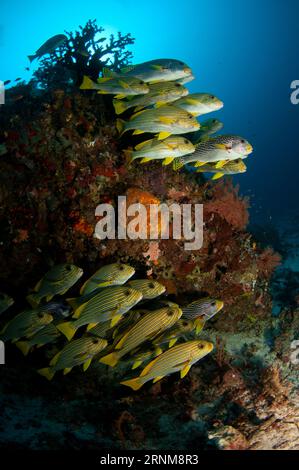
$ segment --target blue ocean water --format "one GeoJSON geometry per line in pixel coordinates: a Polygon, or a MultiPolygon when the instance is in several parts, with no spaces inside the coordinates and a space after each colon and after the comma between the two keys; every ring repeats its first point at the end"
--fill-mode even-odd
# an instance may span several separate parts
{"type": "Polygon", "coordinates": [[[47,39],[53,35],[77,29],[79,24],[84,25],[88,19],[97,19],[98,24],[103,25],[109,34],[119,31],[125,33],[129,32],[137,39],[132,49],[136,62],[162,57],[181,58],[193,68],[196,80],[190,83],[190,90],[212,92],[224,100],[225,106],[216,116],[225,123],[224,132],[238,134],[247,138],[254,145],[254,152],[247,160],[248,172],[234,179],[240,183],[242,193],[251,195],[252,216],[264,220],[289,211],[297,211],[298,199],[297,165],[299,141],[298,127],[299,121],[299,105],[293,105],[290,100],[291,91],[290,85],[293,80],[299,80],[298,31],[299,2],[295,0],[252,0],[248,2],[215,0],[211,2],[199,0],[187,0],[183,2],[166,0],[162,2],[158,0],[146,1],[121,0],[80,2],[67,0],[62,1],[52,0],[51,4],[30,0],[23,2],[2,0],[1,5],[0,34],[0,79],[5,80],[20,77],[29,78],[32,73],[24,70],[30,64],[26,56],[32,53],[47,39]]]}

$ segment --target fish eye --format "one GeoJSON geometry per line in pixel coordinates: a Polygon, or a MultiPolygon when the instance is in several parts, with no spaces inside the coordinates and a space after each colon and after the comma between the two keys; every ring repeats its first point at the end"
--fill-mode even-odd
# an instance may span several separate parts
{"type": "Polygon", "coordinates": [[[168,310],[167,313],[168,316],[172,316],[174,312],[172,310],[168,310]]]}
{"type": "Polygon", "coordinates": [[[178,83],[176,83],[175,85],[176,87],[180,87],[182,86],[178,83]]]}
{"type": "Polygon", "coordinates": [[[241,139],[241,143],[245,143],[245,140],[243,139],[241,139]]]}
{"type": "Polygon", "coordinates": [[[182,325],[184,326],[188,326],[188,322],[187,321],[183,321],[182,325]]]}
{"type": "Polygon", "coordinates": [[[186,139],[184,139],[184,143],[187,144],[190,142],[186,139]]]}
{"type": "Polygon", "coordinates": [[[155,287],[154,283],[150,282],[152,283],[149,283],[148,287],[151,289],[153,289],[155,287]]]}
{"type": "Polygon", "coordinates": [[[179,62],[180,65],[184,65],[184,63],[180,61],[179,62]]]}
{"type": "Polygon", "coordinates": [[[193,119],[193,116],[191,115],[190,114],[189,119],[193,119]]]}
{"type": "Polygon", "coordinates": [[[211,303],[212,306],[215,306],[216,304],[215,300],[214,302],[213,300],[211,303]]]}
{"type": "Polygon", "coordinates": [[[71,271],[71,265],[66,265],[66,269],[67,271],[71,271]]]}
{"type": "Polygon", "coordinates": [[[204,346],[201,342],[198,346],[199,349],[203,349],[204,347],[204,346]]]}
{"type": "Polygon", "coordinates": [[[216,96],[212,95],[209,97],[213,100],[216,98],[214,97],[216,96]]]}
{"type": "Polygon", "coordinates": [[[40,319],[44,317],[44,313],[40,312],[37,314],[38,318],[40,318],[40,319]]]}
{"type": "Polygon", "coordinates": [[[92,341],[93,344],[98,344],[99,340],[95,338],[93,338],[92,341]]]}
{"type": "Polygon", "coordinates": [[[131,292],[130,290],[126,290],[124,294],[125,296],[129,296],[131,292]]]}
{"type": "Polygon", "coordinates": [[[120,265],[119,268],[120,271],[123,271],[124,270],[124,266],[120,265]]]}
{"type": "Polygon", "coordinates": [[[143,85],[143,82],[141,81],[138,83],[141,85],[143,85]]]}

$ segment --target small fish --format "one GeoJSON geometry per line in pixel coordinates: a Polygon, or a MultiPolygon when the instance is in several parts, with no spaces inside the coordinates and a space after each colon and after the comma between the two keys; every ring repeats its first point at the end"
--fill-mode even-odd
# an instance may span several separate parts
{"type": "Polygon", "coordinates": [[[132,280],[127,283],[128,286],[141,292],[144,300],[150,300],[155,298],[159,296],[164,293],[166,289],[165,286],[156,281],[147,279],[139,279],[135,280],[132,280]]]}
{"type": "Polygon", "coordinates": [[[120,77],[103,78],[99,78],[97,82],[93,82],[88,76],[84,76],[80,89],[85,90],[96,90],[100,94],[111,94],[116,95],[116,98],[120,99],[126,96],[135,95],[145,94],[149,92],[149,87],[141,80],[137,78],[133,77],[128,77],[124,76],[120,77]]]}
{"type": "Polygon", "coordinates": [[[138,390],[147,382],[151,380],[155,383],[164,377],[176,372],[180,371],[180,377],[183,378],[189,371],[193,364],[194,364],[208,354],[213,350],[213,344],[209,342],[201,340],[193,340],[175,346],[160,355],[146,366],[142,371],[139,377],[124,381],[121,382],[121,384],[128,386],[134,390],[138,390]]]}
{"type": "Polygon", "coordinates": [[[125,286],[114,286],[103,289],[94,296],[87,302],[79,306],[75,311],[73,317],[76,321],[60,323],[57,327],[67,338],[70,341],[79,327],[86,325],[88,325],[87,331],[88,331],[99,323],[102,323],[111,320],[111,327],[117,324],[125,313],[138,303],[142,298],[142,294],[138,291],[125,286]]]}
{"type": "Polygon", "coordinates": [[[132,150],[125,150],[124,152],[128,159],[132,161],[137,159],[141,159],[141,163],[145,163],[152,160],[163,159],[163,166],[172,162],[174,158],[185,155],[190,154],[195,151],[194,145],[188,140],[184,137],[173,135],[163,140],[158,140],[157,138],[148,140],[141,143],[136,146],[134,151],[132,150]]]}
{"type": "Polygon", "coordinates": [[[141,366],[144,362],[148,362],[152,360],[158,356],[163,353],[163,349],[161,347],[157,347],[152,345],[147,349],[138,349],[130,354],[125,361],[126,364],[130,364],[132,369],[133,370],[141,366]]]}
{"type": "MultiPolygon", "coordinates": [[[[130,65],[125,67],[120,70],[121,74],[125,74],[127,76],[131,76],[136,77],[146,82],[152,82],[173,81],[186,78],[192,76],[192,71],[190,67],[183,62],[179,60],[173,59],[156,59],[139,64],[135,65],[130,65]]],[[[111,73],[108,69],[104,69],[104,75],[108,77],[111,73]]]]}
{"type": "Polygon", "coordinates": [[[17,78],[13,81],[17,82],[23,79],[20,77],[17,78]]]}
{"type": "Polygon", "coordinates": [[[90,293],[96,289],[100,287],[104,287],[116,285],[121,285],[125,283],[129,278],[133,276],[135,272],[135,268],[125,264],[115,263],[113,264],[105,265],[98,270],[84,283],[80,290],[80,295],[85,295],[90,293]]]}
{"type": "Polygon", "coordinates": [[[28,340],[26,341],[20,341],[16,342],[16,345],[21,351],[26,357],[31,349],[35,347],[39,348],[45,345],[53,342],[61,336],[60,332],[57,329],[54,324],[51,323],[41,329],[28,340]]]}
{"type": "Polygon", "coordinates": [[[28,295],[27,299],[31,306],[35,307],[45,298],[48,302],[56,295],[60,294],[61,295],[66,293],[69,288],[73,286],[82,275],[84,270],[74,265],[68,264],[59,264],[50,269],[40,281],[36,285],[34,289],[35,293],[28,295]]]}
{"type": "Polygon", "coordinates": [[[109,345],[105,339],[91,337],[83,337],[72,341],[65,346],[62,350],[53,357],[48,368],[38,369],[38,373],[51,381],[57,371],[63,370],[65,375],[71,371],[73,367],[83,364],[83,370],[86,371],[90,365],[93,358],[109,345]]]}
{"type": "Polygon", "coordinates": [[[205,320],[203,324],[200,320],[195,324],[196,328],[196,333],[199,333],[203,327],[205,322],[210,319],[223,308],[224,304],[222,301],[210,298],[205,298],[199,299],[191,303],[185,307],[182,307],[183,314],[183,318],[189,320],[195,321],[199,319],[205,320]]]}
{"type": "Polygon", "coordinates": [[[184,335],[191,332],[195,327],[194,323],[190,320],[184,319],[181,318],[175,325],[159,336],[154,339],[153,344],[157,346],[162,346],[160,345],[168,344],[169,349],[177,342],[180,337],[184,337],[184,335]]]}
{"type": "Polygon", "coordinates": [[[8,308],[14,304],[14,299],[6,294],[4,293],[0,293],[0,314],[1,314],[7,310],[8,308]]]}
{"type": "Polygon", "coordinates": [[[10,341],[15,342],[19,339],[25,337],[31,337],[42,328],[47,325],[53,321],[53,316],[46,312],[40,309],[41,310],[27,310],[17,315],[5,325],[3,329],[0,334],[0,339],[3,341],[10,341]]]}
{"type": "Polygon", "coordinates": [[[209,136],[214,134],[218,132],[223,128],[224,124],[220,121],[219,120],[214,118],[210,118],[201,123],[201,127],[199,131],[194,132],[187,136],[195,146],[197,144],[202,140],[208,138],[209,136]]]}
{"type": "Polygon", "coordinates": [[[117,364],[122,357],[143,343],[153,338],[172,326],[182,315],[181,309],[176,307],[166,307],[149,313],[145,315],[131,328],[125,333],[115,347],[115,351],[101,358],[99,361],[110,366],[113,367],[117,364]]]}
{"type": "Polygon", "coordinates": [[[166,138],[172,134],[181,134],[198,130],[200,126],[199,122],[188,112],[173,105],[164,105],[157,109],[146,109],[135,114],[126,122],[118,118],[116,124],[120,135],[129,130],[134,130],[133,135],[141,134],[145,132],[158,133],[158,139],[161,140],[166,138]]]}
{"type": "Polygon", "coordinates": [[[60,34],[52,37],[45,42],[33,55],[29,55],[28,58],[30,61],[30,63],[36,59],[36,58],[40,59],[43,55],[49,54],[53,52],[67,40],[66,36],[62,34],[60,34]]]}
{"type": "Polygon", "coordinates": [[[236,159],[238,160],[233,160],[228,162],[221,168],[216,168],[215,164],[206,164],[198,168],[197,172],[201,172],[214,173],[214,176],[210,179],[214,180],[218,179],[225,175],[229,175],[242,173],[246,172],[247,167],[246,166],[242,159],[236,159]]]}
{"type": "Polygon", "coordinates": [[[251,153],[253,149],[250,143],[242,137],[231,135],[220,135],[201,142],[196,145],[196,149],[193,154],[180,157],[174,160],[172,169],[177,170],[184,166],[185,164],[193,162],[195,167],[199,167],[207,163],[216,162],[216,168],[222,168],[228,161],[243,158],[251,153]]]}
{"type": "Polygon", "coordinates": [[[206,93],[194,93],[181,98],[175,102],[175,106],[179,107],[187,111],[194,116],[197,116],[209,113],[221,109],[223,106],[223,102],[213,95],[206,93]]]}
{"type": "Polygon", "coordinates": [[[114,99],[113,102],[116,114],[121,114],[130,108],[134,107],[136,112],[142,109],[142,108],[154,105],[155,107],[159,107],[164,104],[172,102],[179,99],[181,97],[188,95],[188,90],[184,87],[178,83],[172,82],[161,82],[161,83],[148,84],[149,89],[149,93],[145,95],[141,96],[134,96],[127,100],[121,100],[114,99]]]}
{"type": "Polygon", "coordinates": [[[3,82],[4,86],[5,86],[11,83],[11,80],[6,80],[5,82],[4,80],[4,84],[3,82]]]}

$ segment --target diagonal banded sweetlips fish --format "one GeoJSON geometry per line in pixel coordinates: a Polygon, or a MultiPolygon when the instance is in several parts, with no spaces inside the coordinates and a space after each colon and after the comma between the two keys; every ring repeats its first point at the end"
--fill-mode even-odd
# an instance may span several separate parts
{"type": "Polygon", "coordinates": [[[149,88],[143,81],[139,79],[134,77],[130,77],[122,76],[99,78],[97,82],[93,82],[88,76],[84,76],[80,89],[85,90],[96,90],[100,94],[111,94],[116,95],[117,98],[123,98],[127,96],[145,94],[149,92],[149,88]]]}
{"type": "Polygon", "coordinates": [[[175,103],[176,106],[182,108],[190,113],[194,116],[198,116],[219,110],[223,107],[223,102],[214,95],[206,93],[193,93],[185,97],[178,99],[175,103]]]}

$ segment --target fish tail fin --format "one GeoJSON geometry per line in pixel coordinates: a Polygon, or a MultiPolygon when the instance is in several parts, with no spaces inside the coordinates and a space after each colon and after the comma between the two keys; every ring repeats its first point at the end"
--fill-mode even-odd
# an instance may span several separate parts
{"type": "Polygon", "coordinates": [[[173,169],[174,171],[178,171],[180,169],[184,166],[184,161],[180,158],[176,158],[175,160],[174,158],[173,165],[173,169]]]}
{"type": "Polygon", "coordinates": [[[35,55],[29,55],[27,56],[31,64],[35,59],[36,59],[37,55],[33,54],[35,55]]]}
{"type": "Polygon", "coordinates": [[[121,136],[125,131],[125,121],[121,119],[117,119],[116,124],[117,129],[120,135],[121,136]]]}
{"type": "Polygon", "coordinates": [[[119,357],[117,352],[113,352],[105,356],[103,356],[100,360],[100,362],[110,366],[113,367],[118,363],[119,357]]]}
{"type": "Polygon", "coordinates": [[[80,89],[85,90],[94,89],[94,84],[92,80],[88,77],[85,75],[84,75],[82,84],[80,85],[80,89]]]}
{"type": "Polygon", "coordinates": [[[123,101],[117,100],[113,100],[113,103],[115,111],[117,115],[121,114],[126,111],[127,107],[125,102],[123,101]]]}
{"type": "Polygon", "coordinates": [[[143,384],[139,377],[136,378],[120,382],[121,384],[129,387],[133,390],[136,391],[140,389],[141,388],[143,384]]]}
{"type": "Polygon", "coordinates": [[[73,324],[72,322],[65,322],[58,325],[57,324],[57,329],[66,336],[66,338],[70,341],[73,337],[75,334],[77,329],[73,324]]]}
{"type": "Polygon", "coordinates": [[[33,293],[29,295],[26,298],[30,305],[34,308],[38,307],[39,304],[41,299],[40,295],[37,293],[33,293]]]}
{"type": "Polygon", "coordinates": [[[37,371],[39,374],[46,378],[50,381],[52,380],[55,374],[55,370],[54,372],[53,369],[49,368],[42,368],[37,371]]]}
{"type": "Polygon", "coordinates": [[[20,341],[15,343],[16,345],[21,351],[24,355],[25,356],[27,356],[31,348],[31,346],[29,342],[27,341],[20,341]]]}

